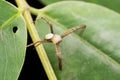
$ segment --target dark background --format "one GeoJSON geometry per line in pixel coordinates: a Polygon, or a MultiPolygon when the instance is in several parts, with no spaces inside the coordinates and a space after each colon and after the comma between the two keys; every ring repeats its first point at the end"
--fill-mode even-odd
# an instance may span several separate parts
{"type": "MultiPolygon", "coordinates": [[[[26,53],[24,65],[23,64],[22,70],[18,79],[19,80],[48,80],[47,76],[42,65],[40,60],[34,47],[35,46],[30,46],[32,47],[28,47],[26,50],[26,53]]],[[[43,8],[44,6],[44,5],[36,0],[27,0],[28,4],[36,8],[43,8]]],[[[29,34],[28,32],[28,37],[27,44],[28,44],[32,43],[32,41],[29,35],[29,34]]],[[[17,6],[15,2],[15,0],[6,0],[9,2],[15,5],[16,6],[17,6]]],[[[33,15],[32,16],[34,20],[35,18],[37,17],[33,15]]]]}

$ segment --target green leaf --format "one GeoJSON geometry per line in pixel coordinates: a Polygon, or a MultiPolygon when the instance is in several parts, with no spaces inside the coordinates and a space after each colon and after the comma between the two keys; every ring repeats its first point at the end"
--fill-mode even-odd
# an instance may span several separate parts
{"type": "Polygon", "coordinates": [[[25,38],[27,37],[26,34],[26,26],[23,18],[20,13],[14,6],[9,3],[5,1],[0,0],[0,12],[1,10],[0,15],[0,65],[1,63],[0,68],[0,80],[17,80],[17,79],[19,75],[24,61],[25,55],[25,48],[27,39],[25,38]]]}
{"type": "Polygon", "coordinates": [[[119,24],[120,19],[120,15],[108,9],[94,4],[76,1],[63,1],[65,2],[56,3],[48,6],[40,10],[40,13],[37,19],[36,24],[37,29],[41,38],[44,39],[44,37],[47,33],[51,33],[48,25],[45,21],[40,19],[41,16],[47,18],[53,25],[55,33],[59,34],[72,27],[77,26],[83,24],[85,24],[87,27],[84,33],[83,32],[83,37],[79,36],[79,31],[76,31],[75,33],[64,38],[60,45],[61,50],[62,54],[62,59],[63,69],[61,72],[58,68],[58,63],[55,50],[54,45],[49,43],[44,45],[48,55],[51,63],[58,78],[58,80],[108,80],[119,80],[120,76],[120,42],[120,26],[119,28],[120,22],[119,24]]]}
{"type": "Polygon", "coordinates": [[[120,13],[120,11],[119,7],[120,1],[118,0],[81,0],[84,1],[94,3],[99,4],[106,7],[111,9],[120,13]]]}
{"type": "MultiPolygon", "coordinates": [[[[120,13],[119,4],[120,4],[120,0],[74,0],[74,1],[86,1],[86,2],[96,3],[97,4],[99,4],[114,10],[120,13]]],[[[48,4],[51,4],[56,2],[59,2],[59,1],[71,1],[71,0],[39,0],[42,1],[44,4],[48,5],[48,4]]],[[[73,1],[73,0],[72,0],[73,1]]]]}
{"type": "Polygon", "coordinates": [[[49,4],[53,4],[52,3],[61,1],[63,0],[37,0],[47,5],[49,4]]]}

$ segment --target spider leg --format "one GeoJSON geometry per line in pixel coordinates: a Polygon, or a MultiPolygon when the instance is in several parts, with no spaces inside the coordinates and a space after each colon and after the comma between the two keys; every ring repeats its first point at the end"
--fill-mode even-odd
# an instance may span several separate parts
{"type": "Polygon", "coordinates": [[[55,44],[56,52],[56,53],[58,60],[58,65],[60,70],[62,70],[62,61],[60,48],[58,44],[55,44]]]}
{"type": "Polygon", "coordinates": [[[83,32],[86,27],[85,25],[80,25],[82,26],[77,26],[69,29],[61,34],[61,36],[62,38],[66,36],[75,31],[81,29],[83,29],[82,34],[83,32]]]}
{"type": "Polygon", "coordinates": [[[51,33],[54,33],[52,24],[45,18],[43,17],[40,18],[44,20],[48,23],[48,24],[50,28],[51,33]]]}
{"type": "Polygon", "coordinates": [[[83,28],[82,29],[79,34],[81,37],[84,32],[86,28],[86,26],[83,28]]]}
{"type": "Polygon", "coordinates": [[[33,46],[33,45],[37,46],[43,43],[47,42],[47,40],[41,40],[43,41],[38,41],[34,43],[32,43],[26,46],[27,47],[33,46]],[[35,45],[36,44],[38,45],[35,45]]]}

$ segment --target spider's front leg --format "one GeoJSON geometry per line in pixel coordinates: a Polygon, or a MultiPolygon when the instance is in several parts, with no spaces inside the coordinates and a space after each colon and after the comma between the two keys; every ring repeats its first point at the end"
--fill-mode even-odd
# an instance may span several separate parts
{"type": "Polygon", "coordinates": [[[45,40],[34,42],[36,43],[32,43],[26,46],[27,47],[33,46],[33,45],[37,46],[43,43],[48,42],[48,41],[44,39],[45,40]]]}
{"type": "Polygon", "coordinates": [[[46,19],[47,18],[41,17],[41,19],[45,20],[48,24],[50,28],[51,33],[54,34],[53,28],[52,24],[46,19]]]}

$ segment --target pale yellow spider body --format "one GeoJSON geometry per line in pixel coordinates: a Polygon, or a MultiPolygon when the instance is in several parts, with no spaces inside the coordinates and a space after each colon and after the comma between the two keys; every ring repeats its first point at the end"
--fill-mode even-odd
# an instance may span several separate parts
{"type": "Polygon", "coordinates": [[[41,41],[38,41],[34,43],[27,45],[27,47],[37,44],[38,45],[37,43],[42,44],[40,43],[51,42],[55,45],[56,52],[58,59],[58,61],[59,69],[62,70],[62,62],[61,53],[59,45],[59,43],[63,40],[61,39],[73,32],[79,29],[82,29],[87,27],[84,25],[78,26],[71,28],[59,35],[58,34],[54,34],[53,28],[51,23],[45,18],[42,17],[41,19],[44,19],[50,26],[51,33],[50,33],[46,35],[45,34],[45,39],[41,41]]]}

